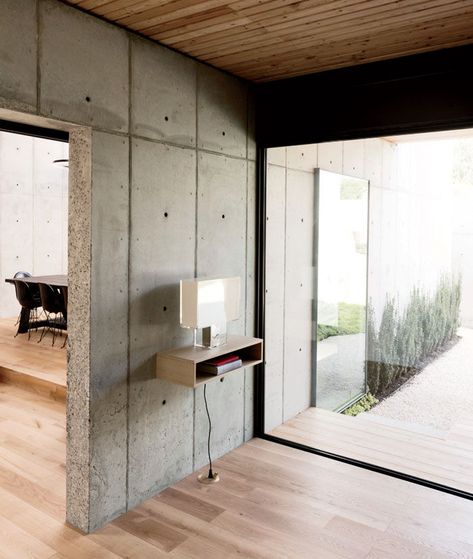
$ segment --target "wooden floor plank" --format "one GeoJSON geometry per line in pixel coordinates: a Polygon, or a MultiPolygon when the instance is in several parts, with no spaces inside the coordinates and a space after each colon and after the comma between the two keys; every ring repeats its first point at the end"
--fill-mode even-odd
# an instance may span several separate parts
{"type": "Polygon", "coordinates": [[[379,422],[373,422],[360,416],[355,418],[322,410],[318,408],[310,408],[271,431],[273,435],[319,449],[387,468],[473,493],[473,479],[470,474],[473,469],[473,444],[469,445],[466,433],[473,435],[473,423],[464,422],[461,440],[457,440],[454,429],[451,433],[427,434],[403,424],[398,426],[379,422]]]}
{"type": "Polygon", "coordinates": [[[40,540],[30,535],[20,528],[14,523],[0,515],[0,557],[3,559],[14,559],[30,557],[37,559],[49,559],[55,554],[55,550],[44,543],[40,540]]]}
{"type": "Polygon", "coordinates": [[[65,402],[67,381],[67,349],[62,347],[64,336],[58,338],[52,347],[52,333],[47,333],[41,342],[39,342],[42,330],[32,331],[29,339],[27,334],[21,334],[15,337],[16,328],[15,324],[16,318],[2,318],[0,322],[0,382],[21,386],[25,389],[65,402]]]}
{"type": "Polygon", "coordinates": [[[170,555],[159,550],[156,546],[141,538],[138,534],[134,534],[119,528],[117,524],[109,524],[93,534],[88,538],[105,549],[127,559],[162,559],[170,555]]]}
{"type": "MultiPolygon", "coordinates": [[[[320,559],[389,559],[459,557],[473,557],[473,502],[262,440],[254,439],[215,461],[215,470],[221,474],[221,482],[213,486],[200,485],[193,474],[91,535],[84,535],[64,524],[65,452],[65,410],[63,404],[13,386],[0,385],[0,558],[81,559],[294,559],[309,557],[320,559]]],[[[466,420],[461,427],[462,431],[469,426],[466,420]]]]}

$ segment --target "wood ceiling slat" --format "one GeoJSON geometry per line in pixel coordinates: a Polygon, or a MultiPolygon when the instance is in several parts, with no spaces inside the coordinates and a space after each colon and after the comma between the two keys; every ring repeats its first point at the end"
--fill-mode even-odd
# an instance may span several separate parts
{"type": "MultiPolygon", "coordinates": [[[[347,65],[345,61],[350,60],[351,65],[365,63],[368,55],[366,50],[369,45],[369,60],[380,60],[392,57],[393,52],[395,57],[432,50],[432,28],[419,32],[419,38],[408,46],[396,33],[397,41],[382,41],[376,45],[373,37],[369,36],[352,43],[348,47],[334,43],[327,46],[325,50],[314,56],[314,49],[307,49],[295,52],[294,57],[288,57],[283,60],[262,63],[251,68],[245,66],[244,77],[256,81],[267,81],[273,79],[277,79],[286,74],[292,76],[305,74],[306,68],[310,68],[310,72],[326,70],[330,68],[339,68],[347,65]],[[333,55],[334,50],[338,47],[339,54],[333,55]]],[[[451,38],[452,33],[445,33],[444,44],[448,47],[471,43],[473,39],[470,21],[461,26],[453,29],[456,39],[451,38]]]]}
{"type": "MultiPolygon", "coordinates": [[[[177,19],[181,19],[183,14],[181,11],[182,6],[178,6],[179,0],[173,0],[166,8],[159,6],[143,11],[138,12],[126,18],[118,18],[117,21],[126,26],[133,25],[137,28],[141,29],[145,29],[156,26],[163,20],[163,16],[170,15],[174,12],[174,17],[165,20],[177,19]]],[[[253,9],[270,10],[275,2],[279,3],[284,0],[261,0],[255,7],[255,0],[241,0],[237,2],[231,2],[220,0],[216,3],[218,7],[226,7],[236,14],[241,10],[246,9],[253,9]]],[[[207,0],[183,0],[185,8],[195,8],[195,12],[206,10],[207,0]]],[[[289,5],[287,0],[283,4],[289,5]]],[[[320,1],[330,1],[328,0],[317,0],[320,1]]],[[[188,21],[191,22],[192,18],[188,21]]]]}
{"type": "MultiPolygon", "coordinates": [[[[259,36],[268,32],[266,28],[261,26],[258,21],[253,21],[251,24],[225,31],[220,31],[213,33],[207,33],[203,39],[203,36],[176,42],[168,39],[167,44],[172,44],[175,49],[198,46],[202,48],[202,53],[207,45],[219,45],[226,44],[233,39],[238,40],[240,35],[259,36]]],[[[331,1],[330,3],[329,9],[333,8],[340,12],[342,7],[347,5],[347,0],[331,1]]],[[[351,4],[360,4],[356,0],[352,0],[351,4]]],[[[417,0],[420,2],[425,3],[425,0],[417,0]]],[[[282,0],[282,6],[286,3],[282,0]]]]}
{"type": "MultiPolygon", "coordinates": [[[[314,0],[304,0],[297,4],[278,1],[279,6],[275,8],[273,2],[263,2],[255,6],[250,6],[236,10],[230,3],[229,7],[234,14],[235,19],[240,18],[245,18],[251,20],[251,23],[273,17],[275,13],[280,16],[287,16],[291,14],[297,14],[302,10],[301,6],[305,6],[314,0]]],[[[333,4],[340,4],[342,5],[359,2],[359,0],[337,0],[335,3],[334,0],[319,0],[317,9],[318,14],[331,9],[333,4]]],[[[204,35],[206,27],[196,23],[191,19],[186,22],[185,27],[179,26],[175,26],[177,36],[185,32],[190,32],[195,29],[201,30],[204,35]]],[[[153,34],[157,33],[169,39],[173,34],[165,35],[170,26],[163,29],[159,25],[155,26],[142,28],[149,34],[153,34]]],[[[207,23],[207,28],[211,29],[212,26],[221,22],[211,18],[207,23]]]]}
{"type": "MultiPolygon", "coordinates": [[[[420,42],[412,44],[409,48],[405,48],[398,50],[393,49],[388,52],[378,53],[373,50],[369,57],[357,56],[348,59],[346,54],[337,60],[312,63],[309,61],[302,66],[296,67],[293,65],[289,65],[285,68],[277,70],[273,68],[268,72],[260,69],[256,72],[241,74],[240,77],[256,83],[261,83],[283,79],[302,76],[308,74],[343,68],[350,66],[391,59],[426,52],[431,52],[438,49],[420,42]],[[350,63],[346,62],[350,59],[350,63]]],[[[456,40],[447,40],[442,44],[444,48],[451,48],[471,44],[473,41],[470,33],[466,33],[462,36],[457,36],[456,40]]]]}
{"type": "MultiPolygon", "coordinates": [[[[396,51],[405,43],[396,32],[380,38],[378,34],[369,35],[352,42],[340,41],[327,43],[317,50],[317,55],[314,55],[314,49],[305,47],[293,49],[292,53],[282,61],[277,53],[255,61],[251,61],[247,64],[240,63],[224,65],[230,71],[237,71],[244,67],[245,73],[250,73],[255,70],[259,71],[265,68],[290,67],[296,67],[301,64],[305,64],[309,60],[326,60],[330,62],[337,57],[349,54],[353,59],[363,57],[368,44],[372,50],[377,49],[377,52],[396,47],[396,51]]],[[[428,43],[432,35],[443,24],[439,23],[422,29],[417,29],[405,26],[404,32],[415,32],[428,43]]],[[[460,30],[467,37],[473,37],[471,22],[459,22],[455,29],[460,30]]],[[[448,39],[447,33],[444,39],[448,39]]]]}
{"type": "Polygon", "coordinates": [[[195,0],[176,0],[174,3],[160,7],[157,11],[158,15],[148,19],[139,19],[136,13],[137,22],[126,23],[125,17],[116,17],[111,13],[108,17],[112,18],[121,25],[128,26],[135,25],[138,29],[142,26],[147,27],[150,19],[153,19],[149,26],[165,23],[185,17],[191,18],[202,12],[213,9],[220,8],[227,8],[222,4],[222,0],[206,0],[203,2],[196,3],[195,0]]]}
{"type": "MultiPolygon", "coordinates": [[[[209,24],[207,20],[203,19],[198,23],[193,25],[195,31],[190,31],[185,35],[191,37],[205,35],[205,29],[209,29],[209,32],[223,30],[231,29],[235,27],[251,24],[251,20],[247,17],[243,17],[235,18],[234,13],[226,13],[212,19],[212,24],[209,24]]],[[[160,31],[165,26],[159,26],[160,30],[157,34],[154,30],[150,30],[150,37],[154,38],[159,35],[164,44],[169,37],[176,37],[176,30],[175,26],[171,31],[166,32],[160,31]]],[[[182,34],[178,36],[182,38],[182,34]]],[[[186,18],[182,21],[185,22],[186,18]]]]}
{"type": "MultiPolygon", "coordinates": [[[[165,5],[138,12],[125,16],[116,17],[116,21],[122,25],[127,26],[133,25],[137,28],[144,29],[151,27],[160,23],[175,20],[179,20],[187,15],[191,16],[195,14],[203,13],[213,8],[226,8],[228,12],[232,12],[231,8],[228,3],[221,0],[174,0],[173,2],[169,2],[165,5]]],[[[211,15],[207,18],[212,19],[211,15]]]]}
{"type": "MultiPolygon", "coordinates": [[[[302,39],[314,41],[314,35],[316,31],[317,45],[326,34],[332,34],[337,30],[337,36],[350,30],[359,32],[359,19],[351,14],[346,14],[345,16],[324,20],[310,24],[305,23],[296,28],[290,27],[278,33],[270,33],[271,30],[265,27],[265,31],[275,38],[271,40],[256,29],[243,33],[234,32],[226,41],[224,35],[220,34],[220,38],[213,42],[207,42],[202,45],[197,42],[197,47],[187,50],[194,56],[207,60],[233,53],[240,54],[245,57],[250,49],[268,46],[290,40],[293,33],[297,30],[297,39],[292,39],[291,44],[302,39]]],[[[391,15],[389,19],[381,11],[374,17],[364,18],[364,29],[376,22],[381,22],[381,25],[390,26],[393,20],[401,21],[418,19],[429,20],[441,13],[448,11],[454,6],[459,8],[470,7],[473,11],[473,5],[470,0],[459,0],[448,7],[442,6],[434,10],[420,10],[410,15],[391,15]]],[[[425,6],[424,0],[417,0],[420,7],[425,6]]],[[[174,44],[174,48],[180,48],[174,44]]]]}
{"type": "MultiPolygon", "coordinates": [[[[306,0],[299,4],[297,8],[292,5],[283,5],[278,8],[272,8],[268,10],[266,5],[242,9],[235,12],[235,17],[243,17],[248,19],[250,25],[264,27],[264,22],[270,22],[274,17],[281,21],[290,21],[294,19],[306,18],[308,15],[322,17],[344,7],[359,6],[359,1],[355,0],[325,0],[321,2],[315,7],[308,7],[312,1],[306,0]]],[[[157,34],[163,39],[172,42],[175,40],[189,40],[200,35],[206,36],[207,29],[211,34],[212,26],[221,22],[213,20],[207,23],[207,27],[200,24],[196,24],[191,21],[184,27],[176,27],[176,32],[173,33],[159,27],[148,29],[148,33],[157,34]]],[[[375,4],[379,4],[380,0],[364,0],[375,4]]],[[[391,0],[384,0],[388,2],[391,0]]]]}
{"type": "Polygon", "coordinates": [[[77,6],[232,73],[254,81],[266,81],[366,62],[465,44],[473,43],[473,0],[338,0],[83,0],[66,0],[69,4],[77,6]]]}
{"type": "MultiPolygon", "coordinates": [[[[396,47],[396,51],[405,44],[397,35],[380,40],[376,35],[368,35],[347,44],[345,41],[328,43],[315,54],[313,50],[309,48],[304,48],[294,49],[293,54],[282,60],[277,57],[266,57],[257,63],[251,63],[245,66],[245,71],[249,73],[264,68],[271,68],[291,66],[295,67],[304,65],[309,61],[317,63],[326,63],[330,64],[340,60],[345,56],[349,55],[353,61],[364,57],[367,52],[363,49],[369,44],[373,52],[377,54],[396,47]],[[337,50],[335,54],[335,47],[337,50]]],[[[421,41],[427,47],[431,36],[432,28],[428,28],[419,32],[419,39],[415,42],[418,47],[421,41]]],[[[456,29],[462,32],[462,39],[471,35],[471,29],[468,28],[468,24],[463,24],[456,29]]]]}
{"type": "MultiPolygon", "coordinates": [[[[207,28],[212,29],[212,26],[228,28],[251,23],[251,20],[246,17],[235,18],[235,14],[226,6],[211,9],[201,13],[197,14],[192,17],[194,27],[201,29],[207,28]],[[209,14],[213,15],[209,19],[209,14]],[[208,24],[211,20],[212,25],[208,24]]],[[[188,25],[189,17],[184,17],[179,20],[175,20],[161,24],[155,28],[145,29],[146,30],[135,29],[141,33],[145,33],[150,36],[154,33],[154,29],[158,28],[160,36],[164,37],[167,34],[175,34],[178,29],[188,25]]],[[[130,27],[135,28],[132,24],[130,27]]]]}
{"type": "MultiPolygon", "coordinates": [[[[81,8],[85,10],[90,10],[95,12],[93,13],[98,13],[95,11],[99,9],[104,5],[110,3],[111,0],[79,0],[79,1],[75,3],[81,8]]],[[[131,1],[127,3],[130,4],[135,3],[131,1]]]]}
{"type": "MultiPolygon", "coordinates": [[[[188,40],[200,36],[206,36],[207,32],[212,32],[213,25],[221,25],[224,21],[223,19],[217,22],[214,20],[211,24],[204,22],[182,26],[175,31],[170,31],[160,28],[157,33],[152,34],[153,37],[159,34],[159,38],[167,44],[173,44],[174,39],[183,40],[188,40]]],[[[291,14],[284,11],[279,11],[277,17],[263,17],[265,29],[276,31],[281,28],[290,27],[293,21],[304,21],[308,26],[316,15],[321,16],[321,12],[319,6],[317,8],[294,12],[291,14]],[[282,22],[281,21],[281,16],[285,15],[282,22]]],[[[361,5],[355,1],[351,0],[339,0],[339,2],[331,2],[329,6],[324,6],[324,18],[330,17],[337,13],[332,4],[339,6],[345,4],[353,12],[358,14],[359,19],[363,18],[369,8],[373,13],[386,6],[391,7],[393,3],[389,0],[367,0],[361,5]]],[[[248,10],[241,10],[240,15],[250,20],[249,25],[255,24],[259,18],[248,10]]],[[[410,0],[398,0],[397,4],[407,5],[411,6],[413,2],[410,0]]],[[[392,8],[393,14],[397,8],[392,8]]]]}
{"type": "Polygon", "coordinates": [[[99,8],[98,8],[93,11],[99,15],[118,21],[121,17],[122,18],[138,13],[140,13],[148,9],[159,9],[167,5],[171,4],[170,0],[138,0],[131,2],[127,0],[106,0],[106,3],[99,8]]]}
{"type": "MultiPolygon", "coordinates": [[[[261,59],[268,51],[276,54],[285,52],[287,48],[286,41],[282,40],[274,46],[262,43],[252,43],[247,46],[240,42],[240,47],[232,47],[238,51],[228,54],[216,51],[201,56],[201,59],[217,66],[226,65],[237,62],[249,62],[256,59],[261,59]]],[[[363,27],[365,32],[371,31],[378,33],[388,30],[392,23],[400,24],[417,21],[427,24],[438,20],[439,16],[444,16],[451,13],[451,7],[442,6],[433,11],[428,10],[428,14],[417,12],[416,16],[408,16],[404,14],[390,17],[388,22],[385,17],[367,18],[363,27]]],[[[338,22],[329,25],[312,28],[304,33],[304,28],[297,29],[298,38],[291,41],[292,48],[296,48],[303,44],[309,47],[313,42],[313,33],[317,32],[317,46],[323,45],[328,38],[332,37],[338,22]]],[[[341,25],[336,37],[349,40],[359,35],[359,30],[356,24],[356,20],[351,19],[347,21],[350,25],[341,25]]],[[[456,4],[463,8],[469,4],[470,10],[462,12],[461,17],[473,17],[473,4],[462,0],[456,4]]]]}

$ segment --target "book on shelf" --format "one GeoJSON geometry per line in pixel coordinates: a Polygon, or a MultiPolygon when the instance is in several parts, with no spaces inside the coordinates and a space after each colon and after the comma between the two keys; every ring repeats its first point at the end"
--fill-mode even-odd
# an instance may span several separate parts
{"type": "Polygon", "coordinates": [[[242,365],[242,361],[238,355],[229,355],[213,359],[203,362],[197,364],[197,372],[200,373],[217,375],[222,374],[241,367],[242,365]]]}

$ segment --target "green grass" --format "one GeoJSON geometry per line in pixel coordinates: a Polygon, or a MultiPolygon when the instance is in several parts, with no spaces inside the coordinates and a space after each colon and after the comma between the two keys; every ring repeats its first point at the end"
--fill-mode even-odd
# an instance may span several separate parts
{"type": "Polygon", "coordinates": [[[342,329],[347,331],[352,334],[363,332],[365,331],[366,313],[366,309],[364,305],[352,304],[342,302],[338,304],[339,316],[339,327],[342,329]]]}
{"type": "Polygon", "coordinates": [[[365,307],[362,305],[346,303],[342,302],[338,304],[338,326],[319,324],[317,327],[317,340],[320,341],[332,336],[354,334],[366,331],[365,330],[365,307]]]}

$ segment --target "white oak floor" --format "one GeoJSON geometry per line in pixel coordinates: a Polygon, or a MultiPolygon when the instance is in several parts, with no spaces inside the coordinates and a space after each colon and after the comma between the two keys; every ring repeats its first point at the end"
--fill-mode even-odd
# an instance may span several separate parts
{"type": "Polygon", "coordinates": [[[413,424],[388,422],[381,417],[370,414],[351,417],[316,408],[310,408],[272,431],[273,435],[313,447],[426,479],[445,485],[473,493],[473,410],[470,416],[460,420],[449,430],[444,432],[432,430],[417,430],[413,424]]]}
{"type": "Polygon", "coordinates": [[[65,524],[65,415],[64,404],[11,385],[0,384],[0,559],[36,559],[238,559],[290,559],[294,558],[335,559],[339,558],[432,559],[443,557],[473,558],[473,502],[462,499],[255,438],[216,462],[215,468],[223,479],[216,486],[203,486],[197,483],[195,473],[92,535],[84,536],[65,524]]]}
{"type": "Polygon", "coordinates": [[[14,338],[17,328],[15,324],[16,318],[5,318],[0,320],[0,380],[17,385],[54,398],[65,400],[66,390],[67,362],[67,347],[62,347],[64,340],[64,335],[57,338],[54,346],[52,346],[52,336],[49,332],[39,344],[41,330],[31,332],[30,339],[28,339],[28,334],[21,334],[14,338]]]}

